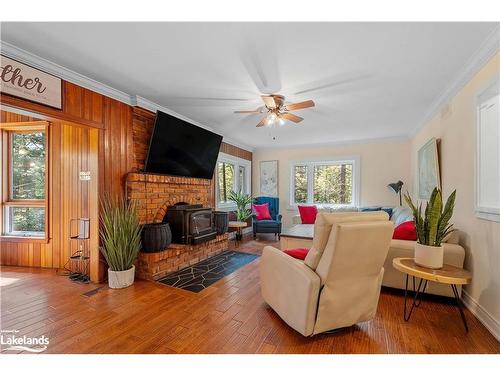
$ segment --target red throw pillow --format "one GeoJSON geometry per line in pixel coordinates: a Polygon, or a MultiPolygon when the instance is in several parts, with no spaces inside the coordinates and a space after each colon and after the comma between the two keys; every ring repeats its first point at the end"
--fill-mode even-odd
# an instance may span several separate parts
{"type": "Polygon", "coordinates": [[[397,226],[394,231],[393,238],[393,239],[408,240],[413,241],[417,240],[417,234],[416,230],[415,223],[414,221],[406,221],[397,226]]]}
{"type": "Polygon", "coordinates": [[[254,204],[253,207],[257,220],[271,220],[272,218],[269,211],[269,206],[268,202],[263,204],[254,204]]]}
{"type": "Polygon", "coordinates": [[[285,253],[297,259],[304,260],[307,255],[309,251],[309,249],[305,248],[298,248],[294,249],[290,249],[284,250],[285,253]]]}
{"type": "Polygon", "coordinates": [[[302,224],[314,224],[316,219],[316,216],[318,212],[317,208],[315,205],[311,206],[305,206],[299,205],[298,208],[301,219],[302,224]]]}

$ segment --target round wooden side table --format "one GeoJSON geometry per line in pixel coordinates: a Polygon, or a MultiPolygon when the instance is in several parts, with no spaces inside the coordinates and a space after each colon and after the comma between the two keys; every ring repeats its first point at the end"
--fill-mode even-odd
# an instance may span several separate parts
{"type": "Polygon", "coordinates": [[[471,273],[461,268],[445,264],[442,269],[431,269],[420,266],[415,263],[413,258],[393,258],[393,267],[406,275],[404,310],[404,317],[405,321],[409,320],[414,308],[420,305],[419,295],[425,292],[428,281],[432,281],[444,284],[448,284],[451,286],[466,332],[468,332],[468,327],[463,310],[463,305],[458,292],[457,285],[467,285],[472,279],[471,273]],[[413,301],[409,311],[407,314],[408,277],[412,275],[413,283],[413,301]],[[420,279],[417,289],[416,277],[420,279]]]}
{"type": "Polygon", "coordinates": [[[242,238],[242,229],[248,226],[246,222],[238,221],[229,221],[228,226],[230,228],[236,228],[237,230],[237,234],[235,237],[235,244],[237,245],[239,242],[239,238],[242,238]]]}

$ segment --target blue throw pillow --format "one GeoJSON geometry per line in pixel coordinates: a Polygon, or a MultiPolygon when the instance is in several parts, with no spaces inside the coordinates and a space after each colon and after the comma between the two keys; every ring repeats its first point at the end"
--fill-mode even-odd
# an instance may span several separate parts
{"type": "Polygon", "coordinates": [[[380,209],[388,213],[390,219],[392,217],[393,209],[390,207],[383,207],[380,209]]]}
{"type": "Polygon", "coordinates": [[[383,208],[379,206],[377,207],[364,207],[360,208],[360,211],[363,212],[380,211],[383,208]]]}

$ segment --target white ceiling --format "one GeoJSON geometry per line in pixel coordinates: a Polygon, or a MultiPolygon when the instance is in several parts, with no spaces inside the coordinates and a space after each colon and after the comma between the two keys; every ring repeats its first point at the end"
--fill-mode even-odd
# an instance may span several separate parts
{"type": "Polygon", "coordinates": [[[138,95],[201,123],[238,142],[255,148],[349,141],[410,136],[435,100],[456,76],[498,24],[494,23],[1,23],[1,39],[27,51],[131,95],[138,95]],[[261,116],[234,114],[234,110],[252,110],[262,105],[259,95],[265,93],[278,93],[286,96],[287,103],[313,99],[317,107],[294,112],[306,119],[298,125],[289,122],[284,126],[256,128],[261,116]]]}

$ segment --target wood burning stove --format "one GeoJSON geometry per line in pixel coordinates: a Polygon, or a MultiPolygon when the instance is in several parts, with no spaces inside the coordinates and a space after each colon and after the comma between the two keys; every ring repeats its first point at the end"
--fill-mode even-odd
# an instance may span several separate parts
{"type": "Polygon", "coordinates": [[[212,208],[205,208],[200,204],[191,205],[183,202],[167,207],[167,211],[163,221],[169,223],[172,233],[172,242],[183,244],[199,244],[216,238],[216,231],[214,227],[213,212],[212,208]]]}

